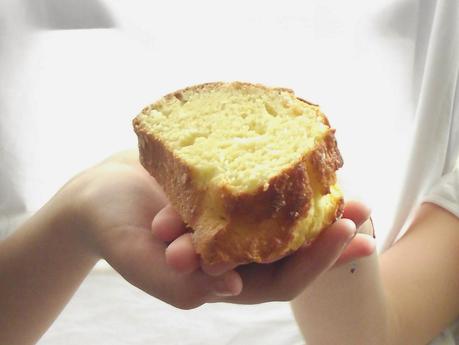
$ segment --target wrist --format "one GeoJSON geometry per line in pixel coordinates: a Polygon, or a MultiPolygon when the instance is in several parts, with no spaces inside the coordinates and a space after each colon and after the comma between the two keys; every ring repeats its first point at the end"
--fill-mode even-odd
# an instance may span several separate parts
{"type": "Polygon", "coordinates": [[[52,198],[45,207],[51,214],[51,218],[55,220],[55,226],[50,227],[57,231],[56,236],[62,237],[63,242],[72,244],[74,250],[79,252],[89,263],[96,264],[100,257],[95,247],[89,228],[89,221],[78,192],[80,186],[74,185],[73,180],[70,185],[67,185],[52,198]]]}

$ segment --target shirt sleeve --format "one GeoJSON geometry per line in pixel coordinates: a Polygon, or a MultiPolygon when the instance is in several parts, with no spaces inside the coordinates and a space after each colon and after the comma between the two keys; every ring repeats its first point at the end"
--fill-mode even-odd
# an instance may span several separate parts
{"type": "Polygon", "coordinates": [[[430,189],[421,202],[430,202],[435,204],[443,208],[453,214],[459,218],[459,169],[456,169],[451,172],[445,175],[434,185],[430,189]]]}

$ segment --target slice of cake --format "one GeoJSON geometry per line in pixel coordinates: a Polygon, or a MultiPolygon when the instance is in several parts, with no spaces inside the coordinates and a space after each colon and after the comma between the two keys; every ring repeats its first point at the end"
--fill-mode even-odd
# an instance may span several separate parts
{"type": "Polygon", "coordinates": [[[135,131],[138,136],[141,163],[163,187],[172,204],[193,232],[194,244],[203,261],[210,264],[223,262],[238,263],[258,262],[262,263],[275,261],[313,240],[321,231],[341,215],[343,202],[342,193],[337,185],[335,172],[343,163],[336,142],[333,131],[318,106],[297,98],[291,90],[244,83],[211,83],[190,87],[168,95],[144,109],[133,121],[135,131]]]}

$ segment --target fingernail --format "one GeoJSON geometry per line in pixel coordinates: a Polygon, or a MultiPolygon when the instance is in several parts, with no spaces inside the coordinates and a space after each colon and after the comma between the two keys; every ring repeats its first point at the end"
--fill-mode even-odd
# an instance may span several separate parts
{"type": "Polygon", "coordinates": [[[227,276],[224,276],[223,278],[216,281],[214,287],[214,294],[220,297],[226,297],[233,296],[237,293],[231,290],[230,283],[227,276]]]}
{"type": "Polygon", "coordinates": [[[358,228],[358,232],[372,236],[374,238],[376,237],[375,234],[373,222],[371,216],[369,219],[358,228]]]}
{"type": "Polygon", "coordinates": [[[354,239],[358,232],[358,228],[357,227],[353,222],[349,220],[353,225],[353,227],[352,231],[349,231],[348,238],[345,243],[344,246],[345,249],[353,239],[354,239]]]}
{"type": "Polygon", "coordinates": [[[375,238],[376,240],[376,236],[374,224],[372,219],[371,217],[369,218],[370,220],[372,232],[372,234],[371,234],[374,240],[375,238]]]}

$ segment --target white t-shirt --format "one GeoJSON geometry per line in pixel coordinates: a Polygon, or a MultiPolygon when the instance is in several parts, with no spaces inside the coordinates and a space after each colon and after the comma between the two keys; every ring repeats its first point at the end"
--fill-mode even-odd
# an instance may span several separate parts
{"type": "MultiPolygon", "coordinates": [[[[16,227],[18,221],[36,210],[72,175],[115,151],[137,144],[129,122],[141,108],[167,92],[196,83],[219,80],[243,80],[293,88],[299,96],[320,104],[337,131],[337,138],[345,163],[339,177],[347,198],[362,198],[372,207],[379,249],[385,250],[403,233],[413,208],[424,200],[436,203],[459,216],[458,173],[452,171],[459,151],[458,40],[459,5],[456,0],[357,0],[352,3],[324,0],[255,1],[216,2],[211,0],[154,2],[121,0],[116,2],[90,1],[70,2],[63,6],[61,1],[26,1],[0,0],[0,236],[16,227]],[[110,132],[99,130],[110,122],[110,132]]],[[[246,332],[244,337],[222,332],[222,344],[256,344],[267,340],[246,332]]],[[[279,315],[292,322],[287,307],[256,327],[267,336],[279,322],[279,315]]],[[[206,324],[213,316],[210,307],[184,318],[182,324],[206,324]]],[[[218,306],[229,325],[238,326],[239,306],[218,306]]],[[[157,324],[177,317],[177,310],[163,306],[157,324]]],[[[450,330],[437,340],[441,344],[455,344],[450,330]]],[[[89,314],[93,303],[82,297],[78,301],[89,314]]],[[[127,313],[118,313],[119,322],[128,324],[127,313]]],[[[270,336],[274,344],[281,344],[285,333],[278,339],[274,333],[270,336]]],[[[146,327],[129,334],[149,334],[150,330],[146,327]]],[[[176,332],[159,326],[165,334],[176,332]]],[[[90,287],[97,293],[97,283],[90,287]]],[[[205,344],[205,338],[194,343],[205,344]]]]}
{"type": "MultiPolygon", "coordinates": [[[[426,6],[419,11],[420,19],[419,24],[430,22],[430,28],[428,36],[418,38],[418,44],[425,52],[417,55],[417,59],[422,59],[423,63],[415,65],[415,72],[420,74],[420,85],[415,116],[413,136],[406,174],[392,228],[385,240],[384,249],[389,248],[395,240],[401,237],[409,224],[411,213],[420,202],[431,202],[444,208],[459,218],[459,171],[458,167],[459,149],[459,3],[454,0],[438,0],[435,7],[430,8],[426,6]]],[[[448,345],[459,344],[459,319],[452,326],[432,341],[431,345],[448,345]]]]}
{"type": "Polygon", "coordinates": [[[459,4],[455,1],[438,0],[435,8],[431,9],[426,13],[427,8],[420,12],[421,23],[425,22],[422,18],[431,17],[431,27],[427,41],[419,43],[423,51],[415,57],[424,61],[414,72],[421,75],[419,93],[415,114],[414,133],[410,154],[408,158],[408,166],[393,227],[385,241],[385,248],[389,247],[395,239],[402,235],[408,223],[410,212],[421,201],[427,201],[435,203],[443,207],[459,217],[459,172],[456,167],[459,153],[459,4]]]}

